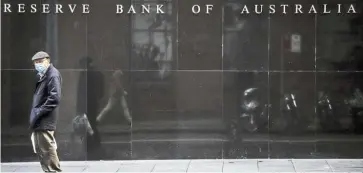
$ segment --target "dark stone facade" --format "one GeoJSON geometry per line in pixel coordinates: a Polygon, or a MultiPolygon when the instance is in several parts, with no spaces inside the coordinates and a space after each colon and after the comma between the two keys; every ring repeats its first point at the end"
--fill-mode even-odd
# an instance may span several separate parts
{"type": "MultiPolygon", "coordinates": [[[[278,0],[247,0],[243,1],[207,0],[129,1],[121,1],[124,6],[146,4],[163,3],[167,13],[162,15],[148,14],[116,14],[115,4],[120,4],[119,0],[83,0],[80,4],[91,4],[91,14],[83,14],[79,12],[54,15],[37,13],[33,14],[2,13],[1,76],[1,136],[2,161],[24,161],[37,160],[32,152],[27,122],[35,79],[31,56],[39,50],[49,51],[54,64],[60,71],[63,77],[63,95],[56,135],[61,160],[88,160],[151,159],[215,159],[254,158],[362,158],[363,97],[361,93],[363,77],[362,54],[363,47],[362,16],[363,9],[360,1],[336,0],[330,4],[355,4],[358,14],[283,14],[239,15],[238,10],[241,4],[280,4],[285,2],[278,0]],[[108,102],[114,81],[112,76],[116,70],[123,70],[121,81],[127,94],[125,98],[132,122],[128,123],[124,107],[118,101],[97,125],[101,140],[101,150],[91,154],[85,143],[94,142],[86,139],[82,142],[78,136],[72,138],[73,129],[72,122],[77,113],[80,102],[87,106],[89,116],[96,116],[108,102]],[[192,14],[191,7],[195,4],[214,4],[212,14],[192,14]],[[95,70],[79,63],[84,57],[91,57],[95,70]],[[103,78],[91,78],[94,72],[102,74],[103,78]],[[93,87],[101,82],[102,92],[93,87]],[[101,99],[93,100],[95,94],[101,95],[101,99]],[[81,93],[82,88],[91,92],[81,93]]],[[[289,4],[322,5],[324,1],[306,0],[294,0],[289,4]]],[[[11,0],[11,4],[40,4],[38,0],[11,0]]],[[[47,1],[51,3],[74,4],[71,0],[47,1]]]]}

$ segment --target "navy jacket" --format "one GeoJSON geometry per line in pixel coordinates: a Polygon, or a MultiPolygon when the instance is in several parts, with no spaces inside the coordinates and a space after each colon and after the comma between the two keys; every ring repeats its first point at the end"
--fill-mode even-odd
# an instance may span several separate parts
{"type": "Polygon", "coordinates": [[[49,130],[53,131],[56,129],[57,115],[57,110],[60,102],[61,96],[61,84],[62,80],[59,71],[52,65],[50,65],[43,77],[40,78],[36,84],[36,88],[34,94],[32,107],[30,115],[30,129],[34,131],[37,130],[49,130]]]}

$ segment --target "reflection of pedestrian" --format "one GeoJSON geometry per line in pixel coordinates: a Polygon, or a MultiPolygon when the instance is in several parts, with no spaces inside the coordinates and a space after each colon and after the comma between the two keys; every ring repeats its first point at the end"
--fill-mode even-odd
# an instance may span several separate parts
{"type": "Polygon", "coordinates": [[[123,114],[124,116],[127,120],[130,125],[132,121],[132,118],[129,111],[126,99],[127,92],[124,89],[124,87],[122,83],[122,78],[123,74],[121,70],[117,70],[113,73],[112,78],[112,82],[110,90],[110,97],[107,104],[100,113],[97,118],[97,121],[100,122],[109,111],[113,108],[118,105],[120,105],[123,110],[123,114]]]}
{"type": "Polygon", "coordinates": [[[34,152],[37,153],[43,170],[45,172],[61,172],[58,155],[57,154],[57,146],[54,135],[54,132],[56,128],[57,114],[57,109],[59,105],[61,96],[61,76],[59,72],[50,62],[50,58],[48,54],[44,52],[38,52],[33,56],[32,60],[34,63],[36,71],[37,70],[40,77],[36,85],[35,93],[33,99],[33,103],[31,112],[30,117],[30,128],[33,132],[31,138],[33,146],[34,152]]]}
{"type": "Polygon", "coordinates": [[[86,70],[81,72],[79,80],[78,89],[77,111],[77,115],[81,115],[86,114],[90,124],[93,130],[93,134],[91,133],[87,133],[86,140],[86,147],[87,155],[89,160],[95,160],[99,159],[101,150],[101,141],[99,131],[97,125],[96,119],[98,111],[98,107],[100,102],[103,97],[104,87],[104,79],[102,73],[99,71],[97,71],[92,62],[92,59],[88,58],[81,59],[81,65],[87,68],[86,70]]]}

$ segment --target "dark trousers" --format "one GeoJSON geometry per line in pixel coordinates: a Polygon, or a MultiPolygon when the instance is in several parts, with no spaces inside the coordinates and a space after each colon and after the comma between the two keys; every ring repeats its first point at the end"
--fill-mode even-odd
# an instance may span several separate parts
{"type": "Polygon", "coordinates": [[[44,172],[61,172],[59,160],[57,153],[57,149],[56,142],[54,136],[54,131],[35,131],[34,133],[33,131],[34,142],[34,146],[40,162],[42,168],[44,172]]]}
{"type": "Polygon", "coordinates": [[[87,134],[86,141],[87,161],[88,160],[100,160],[102,156],[101,149],[102,151],[101,145],[101,141],[98,129],[93,126],[92,129],[93,127],[94,134],[92,135],[87,134]]]}
{"type": "Polygon", "coordinates": [[[100,160],[102,156],[101,137],[98,129],[98,125],[96,120],[97,112],[97,111],[98,110],[89,108],[88,111],[88,119],[91,126],[94,132],[92,136],[88,133],[87,132],[86,142],[87,160],[100,160]]]}

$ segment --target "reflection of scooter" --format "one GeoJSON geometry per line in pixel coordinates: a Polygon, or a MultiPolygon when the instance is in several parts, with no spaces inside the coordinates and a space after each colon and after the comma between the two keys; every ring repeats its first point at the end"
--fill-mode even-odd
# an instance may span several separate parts
{"type": "Polygon", "coordinates": [[[353,96],[348,100],[348,104],[350,105],[351,112],[353,119],[354,127],[354,131],[357,133],[363,133],[363,129],[362,124],[363,126],[363,95],[362,91],[358,88],[357,87],[354,91],[353,96]]]}
{"type": "Polygon", "coordinates": [[[339,121],[335,115],[334,116],[334,112],[332,102],[330,97],[326,92],[322,91],[318,92],[317,113],[318,119],[319,119],[320,125],[323,130],[330,130],[331,128],[335,128],[339,126],[340,126],[339,121]]]}
{"type": "Polygon", "coordinates": [[[329,129],[329,128],[339,124],[336,124],[336,122],[335,117],[333,112],[333,108],[330,97],[329,98],[328,94],[323,91],[319,91],[318,94],[317,117],[318,116],[321,128],[325,130],[329,129]]]}
{"type": "Polygon", "coordinates": [[[266,103],[263,99],[263,94],[260,89],[256,88],[248,88],[242,92],[240,106],[241,110],[240,115],[233,118],[230,127],[230,135],[229,133],[230,142],[226,146],[226,153],[227,157],[234,158],[243,159],[241,158],[246,158],[247,152],[242,150],[243,146],[241,142],[243,137],[241,132],[244,130],[251,133],[263,130],[263,129],[268,127],[268,108],[266,103]]]}
{"type": "Polygon", "coordinates": [[[298,105],[296,100],[296,96],[292,93],[286,93],[283,95],[282,107],[282,120],[279,125],[281,130],[284,131],[292,132],[299,129],[299,124],[300,118],[298,112],[298,105]]]}
{"type": "Polygon", "coordinates": [[[260,91],[256,88],[249,88],[243,92],[241,107],[242,109],[240,117],[241,122],[244,129],[250,132],[254,132],[263,128],[264,125],[267,125],[267,113],[268,109],[267,104],[265,104],[261,98],[261,93],[259,93],[260,91]]]}

